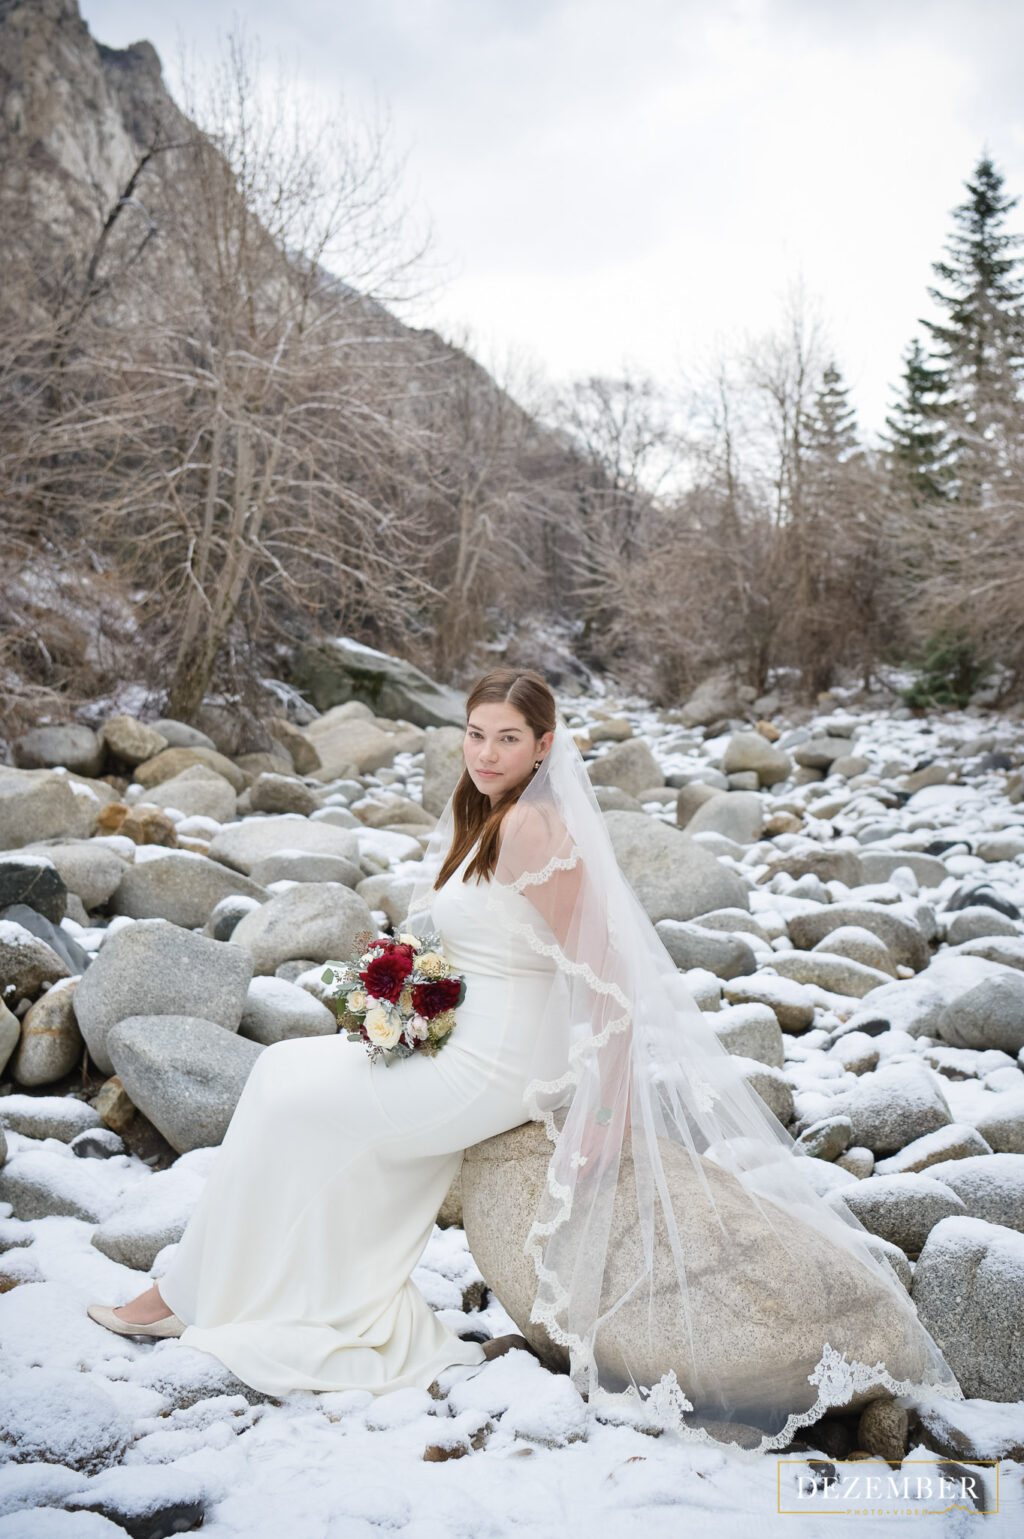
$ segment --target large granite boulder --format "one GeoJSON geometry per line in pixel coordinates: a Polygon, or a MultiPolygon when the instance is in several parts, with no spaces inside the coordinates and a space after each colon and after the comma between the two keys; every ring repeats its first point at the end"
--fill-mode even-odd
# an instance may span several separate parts
{"type": "Polygon", "coordinates": [[[685,826],[685,831],[691,835],[699,833],[718,833],[740,844],[751,844],[760,837],[764,821],[764,803],[761,793],[753,790],[740,790],[721,794],[704,801],[685,826]]]}
{"type": "Polygon", "coordinates": [[[107,1046],[107,1036],[116,1023],[128,1017],[142,1015],[201,1016],[232,1033],[237,1032],[254,968],[247,951],[178,927],[161,918],[141,920],[116,932],[106,939],[73,996],[76,1016],[93,1061],[107,1076],[117,1072],[107,1046]]]}
{"type": "Polygon", "coordinates": [[[191,930],[204,927],[218,903],[228,896],[244,896],[263,903],[268,896],[264,888],[248,877],[196,852],[168,849],[155,856],[124,867],[120,882],[111,900],[112,912],[138,919],[163,918],[180,927],[191,930]]]}
{"type": "MultiPolygon", "coordinates": [[[[807,1377],[821,1358],[824,1344],[870,1364],[882,1359],[896,1377],[914,1377],[926,1367],[925,1345],[893,1305],[893,1290],[837,1242],[781,1209],[775,1209],[776,1233],[732,1174],[705,1156],[698,1175],[684,1149],[666,1139],[660,1148],[676,1212],[686,1214],[686,1237],[697,1335],[679,1315],[671,1244],[661,1214],[655,1219],[654,1315],[649,1314],[648,1290],[640,1289],[610,1316],[596,1336],[595,1353],[606,1374],[624,1384],[627,1369],[642,1383],[656,1382],[671,1368],[699,1411],[701,1378],[705,1372],[754,1418],[781,1392],[794,1406],[810,1401],[807,1377]],[[728,1237],[723,1236],[718,1214],[724,1215],[728,1237]]],[[[462,1165],[462,1208],[467,1240],[483,1276],[518,1328],[550,1367],[565,1371],[568,1353],[529,1318],[537,1287],[534,1265],[522,1248],[544,1184],[551,1148],[542,1123],[530,1122],[468,1148],[462,1165]]],[[[603,1308],[618,1300],[640,1269],[644,1237],[613,1212],[603,1308]]],[[[635,1178],[626,1147],[618,1179],[626,1214],[636,1203],[628,1197],[635,1178]]],[[[857,1394],[849,1404],[855,1408],[878,1392],[857,1394]]]]}
{"type": "Polygon", "coordinates": [[[158,1016],[137,1015],[121,1019],[107,1036],[107,1047],[116,1072],[129,1097],[178,1152],[221,1143],[251,1069],[263,1049],[261,1045],[204,1018],[167,1014],[158,1016]]]}
{"type": "Polygon", "coordinates": [[[299,883],[276,895],[260,907],[243,916],[233,931],[227,945],[250,956],[253,972],[258,975],[271,975],[283,963],[293,959],[310,959],[316,963],[344,959],[354,950],[357,935],[365,931],[377,933],[370,908],[353,890],[338,883],[299,883]]]}
{"type": "Polygon", "coordinates": [[[1024,1399],[1024,1265],[1024,1236],[1019,1231],[975,1217],[958,1215],[944,1219],[933,1227],[915,1268],[911,1292],[923,1324],[937,1340],[967,1399],[1015,1402],[1024,1399]]]}
{"type": "Polygon", "coordinates": [[[30,769],[62,767],[86,776],[95,776],[101,772],[104,758],[104,745],[96,733],[87,726],[78,724],[35,727],[15,740],[12,746],[14,762],[19,768],[30,769]]]}
{"type": "Polygon", "coordinates": [[[171,745],[169,739],[154,727],[128,715],[122,714],[107,718],[103,724],[100,735],[110,755],[131,768],[156,756],[171,745]]]}
{"type": "Polygon", "coordinates": [[[466,768],[464,752],[465,725],[428,728],[425,733],[423,752],[424,756],[422,805],[426,812],[438,817],[466,768]]]}
{"type": "Polygon", "coordinates": [[[292,672],[293,682],[322,713],[348,701],[360,701],[378,716],[407,721],[423,728],[434,726],[465,726],[465,694],[436,682],[412,664],[342,636],[301,650],[292,672]]]}
{"type": "Polygon", "coordinates": [[[69,777],[59,773],[42,773],[12,770],[0,765],[0,849],[15,849],[39,840],[54,838],[88,838],[95,822],[95,810],[91,813],[74,791],[69,777]]]}
{"type": "Polygon", "coordinates": [[[819,910],[792,916],[788,922],[789,933],[795,947],[810,949],[835,929],[850,926],[866,929],[878,937],[895,961],[919,971],[927,966],[931,955],[927,940],[918,926],[886,905],[853,901],[844,903],[822,904],[819,910]]]}
{"type": "Polygon", "coordinates": [[[987,977],[949,1003],[938,1021],[938,1033],[944,1041],[958,1047],[989,1049],[994,1047],[1015,1056],[1024,1045],[1024,972],[1008,970],[1001,975],[987,977]]]}
{"type": "Polygon", "coordinates": [[[632,739],[614,745],[600,757],[588,763],[586,770],[593,786],[616,787],[637,798],[646,790],[664,784],[664,774],[646,743],[640,739],[632,739]]]}
{"type": "Polygon", "coordinates": [[[124,856],[98,838],[42,842],[24,846],[22,853],[39,855],[50,861],[59,873],[68,891],[77,895],[88,912],[106,904],[123,876],[127,863],[124,856]]]}
{"type": "Polygon", "coordinates": [[[653,923],[663,919],[690,920],[709,910],[725,907],[749,908],[748,890],[742,879],[687,834],[643,813],[613,811],[603,814],[618,862],[653,923]]]}
{"type": "Polygon", "coordinates": [[[213,749],[202,747],[171,747],[163,750],[150,759],[139,764],[134,771],[134,779],[148,790],[179,775],[184,771],[201,764],[212,770],[225,779],[238,794],[245,790],[252,777],[248,776],[234,764],[231,759],[213,749]]]}
{"type": "Polygon", "coordinates": [[[55,866],[45,855],[19,853],[0,855],[0,912],[15,904],[25,904],[55,924],[60,924],[67,910],[67,887],[55,866]]]}
{"type": "Polygon", "coordinates": [[[357,866],[360,858],[359,838],[351,829],[338,827],[325,821],[312,821],[295,813],[282,815],[247,818],[221,829],[208,846],[210,858],[247,875],[251,874],[258,861],[282,851],[303,851],[314,854],[343,856],[357,866]]]}
{"type": "Polygon", "coordinates": [[[759,731],[734,733],[729,739],[722,762],[723,771],[727,775],[738,772],[755,771],[762,786],[770,786],[787,778],[792,770],[792,762],[787,752],[771,742],[759,731]]]}

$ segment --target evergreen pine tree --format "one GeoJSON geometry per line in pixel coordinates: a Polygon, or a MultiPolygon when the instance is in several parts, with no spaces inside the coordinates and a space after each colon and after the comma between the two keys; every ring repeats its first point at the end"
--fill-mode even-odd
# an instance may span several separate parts
{"type": "Polygon", "coordinates": [[[881,435],[887,451],[894,481],[908,488],[915,503],[940,501],[948,493],[949,473],[946,456],[946,432],[937,417],[943,391],[934,369],[930,367],[919,338],[914,336],[905,354],[901,394],[893,409],[893,414],[885,419],[889,432],[881,435]]]}
{"type": "Polygon", "coordinates": [[[816,395],[812,410],[807,416],[805,427],[805,444],[808,455],[822,464],[838,465],[849,459],[859,448],[855,409],[849,403],[847,387],[843,384],[841,374],[833,359],[823,370],[821,386],[816,395]]]}
{"type": "Polygon", "coordinates": [[[934,381],[942,400],[936,403],[935,415],[946,424],[954,500],[973,505],[984,502],[987,490],[1004,475],[1024,425],[1020,393],[1024,370],[1024,285],[1019,274],[1023,259],[1013,251],[1023,239],[1002,229],[1007,215],[1021,199],[1004,196],[1002,176],[984,154],[966,185],[969,197],[952,212],[956,227],[946,246],[950,260],[931,264],[946,288],[928,288],[929,296],[947,313],[944,321],[921,320],[933,339],[934,381]]]}

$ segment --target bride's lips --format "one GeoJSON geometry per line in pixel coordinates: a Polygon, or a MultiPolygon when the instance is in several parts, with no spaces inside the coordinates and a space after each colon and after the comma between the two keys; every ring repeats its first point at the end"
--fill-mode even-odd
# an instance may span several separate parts
{"type": "Polygon", "coordinates": [[[501,773],[499,772],[490,772],[483,770],[478,770],[477,772],[480,776],[488,778],[493,778],[501,773]]]}

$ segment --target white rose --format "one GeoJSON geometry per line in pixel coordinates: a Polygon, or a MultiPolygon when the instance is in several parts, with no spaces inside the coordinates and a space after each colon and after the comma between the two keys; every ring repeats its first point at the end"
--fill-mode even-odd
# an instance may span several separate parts
{"type": "Polygon", "coordinates": [[[365,1010],[367,1005],[367,996],[365,992],[361,990],[352,990],[347,997],[347,1006],[350,1011],[355,1012],[361,1012],[365,1010]]]}
{"type": "Polygon", "coordinates": [[[399,942],[411,945],[415,949],[419,949],[422,944],[419,937],[415,935],[407,933],[403,933],[399,935],[399,942]]]}
{"type": "Polygon", "coordinates": [[[363,1023],[372,1044],[388,1050],[397,1044],[401,1035],[401,1025],[393,1021],[390,1011],[379,1004],[368,1011],[363,1023]]]}

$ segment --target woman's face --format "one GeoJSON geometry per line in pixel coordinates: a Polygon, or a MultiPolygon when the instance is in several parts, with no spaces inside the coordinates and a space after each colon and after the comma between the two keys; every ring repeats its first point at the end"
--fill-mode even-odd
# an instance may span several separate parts
{"type": "Polygon", "coordinates": [[[492,803],[531,774],[534,762],[547,754],[553,740],[553,731],[536,737],[520,711],[508,703],[488,702],[475,706],[469,716],[464,742],[464,753],[467,769],[476,786],[490,797],[492,803]]]}

